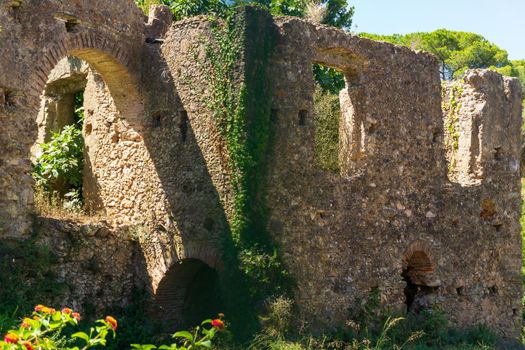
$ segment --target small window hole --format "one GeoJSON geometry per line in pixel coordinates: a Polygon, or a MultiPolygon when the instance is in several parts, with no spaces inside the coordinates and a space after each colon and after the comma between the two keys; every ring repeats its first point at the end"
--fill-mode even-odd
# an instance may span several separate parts
{"type": "Polygon", "coordinates": [[[158,128],[162,126],[162,116],[160,112],[159,112],[155,114],[154,114],[152,118],[152,127],[154,128],[158,128]]]}
{"type": "Polygon", "coordinates": [[[278,110],[276,109],[271,109],[270,117],[270,121],[275,124],[278,122],[278,110]]]}
{"type": "Polygon", "coordinates": [[[78,32],[78,24],[80,23],[79,20],[75,19],[68,19],[67,21],[66,19],[65,25],[66,31],[69,33],[74,33],[78,32]]]}
{"type": "Polygon", "coordinates": [[[308,114],[308,111],[306,110],[300,110],[299,113],[299,124],[300,126],[304,126],[306,123],[307,118],[308,114]]]}

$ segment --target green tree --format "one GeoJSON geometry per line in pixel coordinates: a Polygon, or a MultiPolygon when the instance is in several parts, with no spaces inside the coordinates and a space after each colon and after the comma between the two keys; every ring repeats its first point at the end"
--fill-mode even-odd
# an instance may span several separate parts
{"type": "MultiPolygon", "coordinates": [[[[209,14],[222,16],[226,13],[228,8],[248,4],[253,4],[261,7],[269,11],[274,15],[282,15],[304,17],[306,14],[306,5],[311,0],[135,0],[135,3],[146,12],[150,5],[161,4],[167,5],[173,11],[175,20],[202,14],[209,14]]],[[[325,19],[323,23],[347,30],[351,28],[354,11],[354,7],[350,7],[346,0],[321,0],[321,4],[326,6],[327,12],[325,19]]]]}
{"type": "Polygon", "coordinates": [[[444,29],[440,29],[429,33],[421,32],[404,35],[395,34],[393,35],[378,35],[366,33],[360,34],[361,36],[410,47],[414,49],[427,51],[435,56],[438,60],[440,64],[440,72],[442,80],[448,80],[462,75],[468,68],[491,68],[500,69],[506,66],[510,65],[507,52],[496,45],[490,42],[482,36],[474,33],[456,31],[452,31],[444,29]]]}

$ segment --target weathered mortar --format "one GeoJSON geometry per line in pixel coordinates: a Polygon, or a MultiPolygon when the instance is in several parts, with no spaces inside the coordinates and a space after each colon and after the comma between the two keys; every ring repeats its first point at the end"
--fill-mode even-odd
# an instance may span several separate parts
{"type": "MultiPolygon", "coordinates": [[[[516,81],[485,70],[467,74],[459,113],[461,158],[480,160],[475,182],[464,182],[449,174],[441,107],[441,87],[435,58],[403,48],[355,37],[341,31],[292,18],[277,18],[272,25],[278,29],[275,53],[270,59],[271,103],[273,143],[267,158],[269,172],[260,180],[269,217],[266,227],[278,245],[286,266],[297,281],[296,300],[304,319],[311,320],[318,330],[333,328],[351,316],[346,312],[377,288],[384,306],[405,309],[403,269],[413,268],[408,275],[434,289],[427,299],[443,310],[460,326],[484,322],[508,336],[518,337],[521,324],[521,240],[519,234],[520,191],[518,164],[520,140],[520,91],[516,81]],[[340,175],[315,168],[312,63],[321,63],[344,72],[347,84],[341,95],[340,146],[340,175]],[[480,157],[472,154],[474,139],[479,140],[480,157]],[[475,138],[473,125],[481,126],[475,138]]],[[[53,67],[65,56],[78,56],[93,67],[87,78],[85,106],[86,172],[92,175],[86,197],[94,199],[90,205],[104,212],[115,227],[133,226],[144,257],[144,275],[153,293],[173,266],[187,258],[198,259],[218,270],[223,270],[222,249],[233,202],[228,150],[208,101],[210,90],[205,68],[206,48],[211,39],[209,20],[201,16],[172,24],[162,8],[153,11],[149,23],[130,0],[61,2],[50,0],[23,2],[21,8],[10,8],[10,1],[0,1],[1,44],[0,81],[0,236],[22,237],[29,230],[32,199],[29,150],[37,138],[37,117],[41,95],[53,67]],[[65,21],[73,17],[81,23],[66,31],[65,21]]],[[[63,273],[83,281],[101,276],[64,265],[63,273]]],[[[257,60],[243,52],[238,67],[239,82],[245,78],[246,60],[257,60]]],[[[118,246],[119,234],[109,234],[103,238],[118,246]]],[[[122,275],[137,272],[123,262],[122,275]]],[[[461,165],[460,173],[474,173],[461,165]]],[[[127,276],[119,286],[130,286],[127,276]]],[[[103,300],[109,304],[114,296],[108,295],[103,300]]],[[[55,244],[61,235],[48,239],[55,244]]]]}

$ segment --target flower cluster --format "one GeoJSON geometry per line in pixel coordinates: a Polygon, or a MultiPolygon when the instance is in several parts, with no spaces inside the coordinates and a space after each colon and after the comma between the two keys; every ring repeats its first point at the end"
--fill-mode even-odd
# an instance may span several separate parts
{"type": "Polygon", "coordinates": [[[89,334],[82,332],[78,332],[73,334],[69,337],[62,335],[62,330],[69,326],[77,327],[81,318],[80,314],[67,307],[59,311],[53,308],[40,304],[35,306],[34,311],[30,317],[24,317],[18,329],[11,330],[3,336],[3,341],[0,340],[0,350],[51,350],[57,349],[57,344],[63,345],[68,348],[80,349],[76,345],[80,342],[85,343],[82,349],[84,350],[94,346],[106,344],[106,337],[110,331],[114,335],[117,328],[117,320],[111,316],[108,316],[103,320],[96,321],[101,325],[90,329],[89,334]]]}

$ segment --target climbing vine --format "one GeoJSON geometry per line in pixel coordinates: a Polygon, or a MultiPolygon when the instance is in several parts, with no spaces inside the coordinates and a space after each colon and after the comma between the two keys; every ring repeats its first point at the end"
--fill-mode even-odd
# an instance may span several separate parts
{"type": "Polygon", "coordinates": [[[225,248],[225,260],[232,270],[237,270],[240,284],[244,286],[249,298],[248,304],[253,305],[274,296],[286,294],[288,290],[289,280],[288,274],[280,261],[278,252],[266,229],[266,211],[261,193],[264,189],[263,183],[266,166],[266,156],[271,140],[270,120],[271,108],[271,89],[267,74],[268,61],[273,47],[273,37],[269,26],[258,26],[256,9],[248,8],[242,11],[230,13],[224,21],[215,19],[212,24],[210,43],[206,45],[206,73],[210,96],[208,106],[214,113],[219,131],[225,141],[228,152],[228,164],[230,172],[230,183],[233,193],[233,212],[230,219],[231,241],[225,248]],[[245,41],[246,32],[253,32],[248,35],[256,40],[249,43],[245,41]]]}

